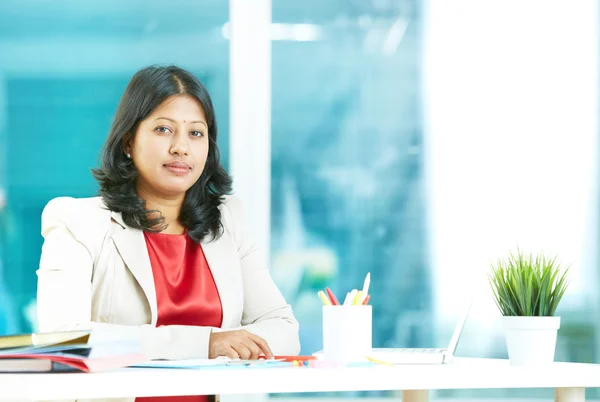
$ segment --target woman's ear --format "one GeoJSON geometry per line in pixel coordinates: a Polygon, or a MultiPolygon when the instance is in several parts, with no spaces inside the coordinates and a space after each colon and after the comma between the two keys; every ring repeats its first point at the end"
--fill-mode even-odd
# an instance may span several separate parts
{"type": "Polygon", "coordinates": [[[122,142],[122,146],[125,153],[128,157],[129,158],[130,158],[131,152],[131,135],[128,133],[124,135],[122,142]]]}

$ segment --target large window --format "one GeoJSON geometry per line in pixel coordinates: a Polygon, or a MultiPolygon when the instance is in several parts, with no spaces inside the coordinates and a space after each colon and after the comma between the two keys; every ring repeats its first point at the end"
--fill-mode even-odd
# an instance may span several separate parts
{"type": "Polygon", "coordinates": [[[430,270],[428,262],[423,185],[422,62],[421,54],[423,41],[420,4],[416,1],[390,2],[379,8],[368,2],[293,3],[273,1],[273,24],[275,32],[290,33],[286,40],[273,40],[272,183],[272,249],[273,269],[294,307],[301,324],[303,352],[310,353],[321,348],[320,300],[314,295],[327,285],[342,299],[350,289],[361,287],[366,273],[371,271],[374,317],[374,345],[380,347],[396,345],[422,346],[432,342],[430,270]]]}

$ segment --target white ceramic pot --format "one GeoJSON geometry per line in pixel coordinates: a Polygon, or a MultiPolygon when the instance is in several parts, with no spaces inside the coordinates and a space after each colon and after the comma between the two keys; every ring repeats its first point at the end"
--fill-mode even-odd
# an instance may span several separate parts
{"type": "Polygon", "coordinates": [[[557,337],[557,333],[560,326],[560,317],[546,317],[504,316],[503,322],[509,357],[511,365],[525,366],[540,365],[552,363],[554,359],[557,337]]]}

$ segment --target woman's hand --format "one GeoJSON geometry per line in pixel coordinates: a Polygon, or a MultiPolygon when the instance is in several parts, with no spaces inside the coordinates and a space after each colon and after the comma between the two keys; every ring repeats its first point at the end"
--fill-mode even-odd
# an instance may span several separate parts
{"type": "Polygon", "coordinates": [[[263,355],[268,359],[272,358],[273,354],[270,349],[266,341],[260,337],[245,330],[233,330],[235,331],[212,332],[209,341],[209,358],[215,358],[219,356],[226,356],[230,358],[239,358],[245,360],[256,360],[259,356],[263,355]]]}

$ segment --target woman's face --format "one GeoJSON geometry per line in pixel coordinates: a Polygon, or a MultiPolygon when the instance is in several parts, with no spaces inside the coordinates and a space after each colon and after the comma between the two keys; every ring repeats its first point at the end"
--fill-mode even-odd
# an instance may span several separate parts
{"type": "Polygon", "coordinates": [[[209,146],[208,127],[204,111],[199,103],[192,97],[183,95],[169,97],[160,105],[144,120],[140,123],[131,143],[125,147],[139,173],[137,184],[138,192],[142,192],[159,197],[166,197],[171,198],[181,196],[198,180],[202,173],[208,156],[209,146]]]}

